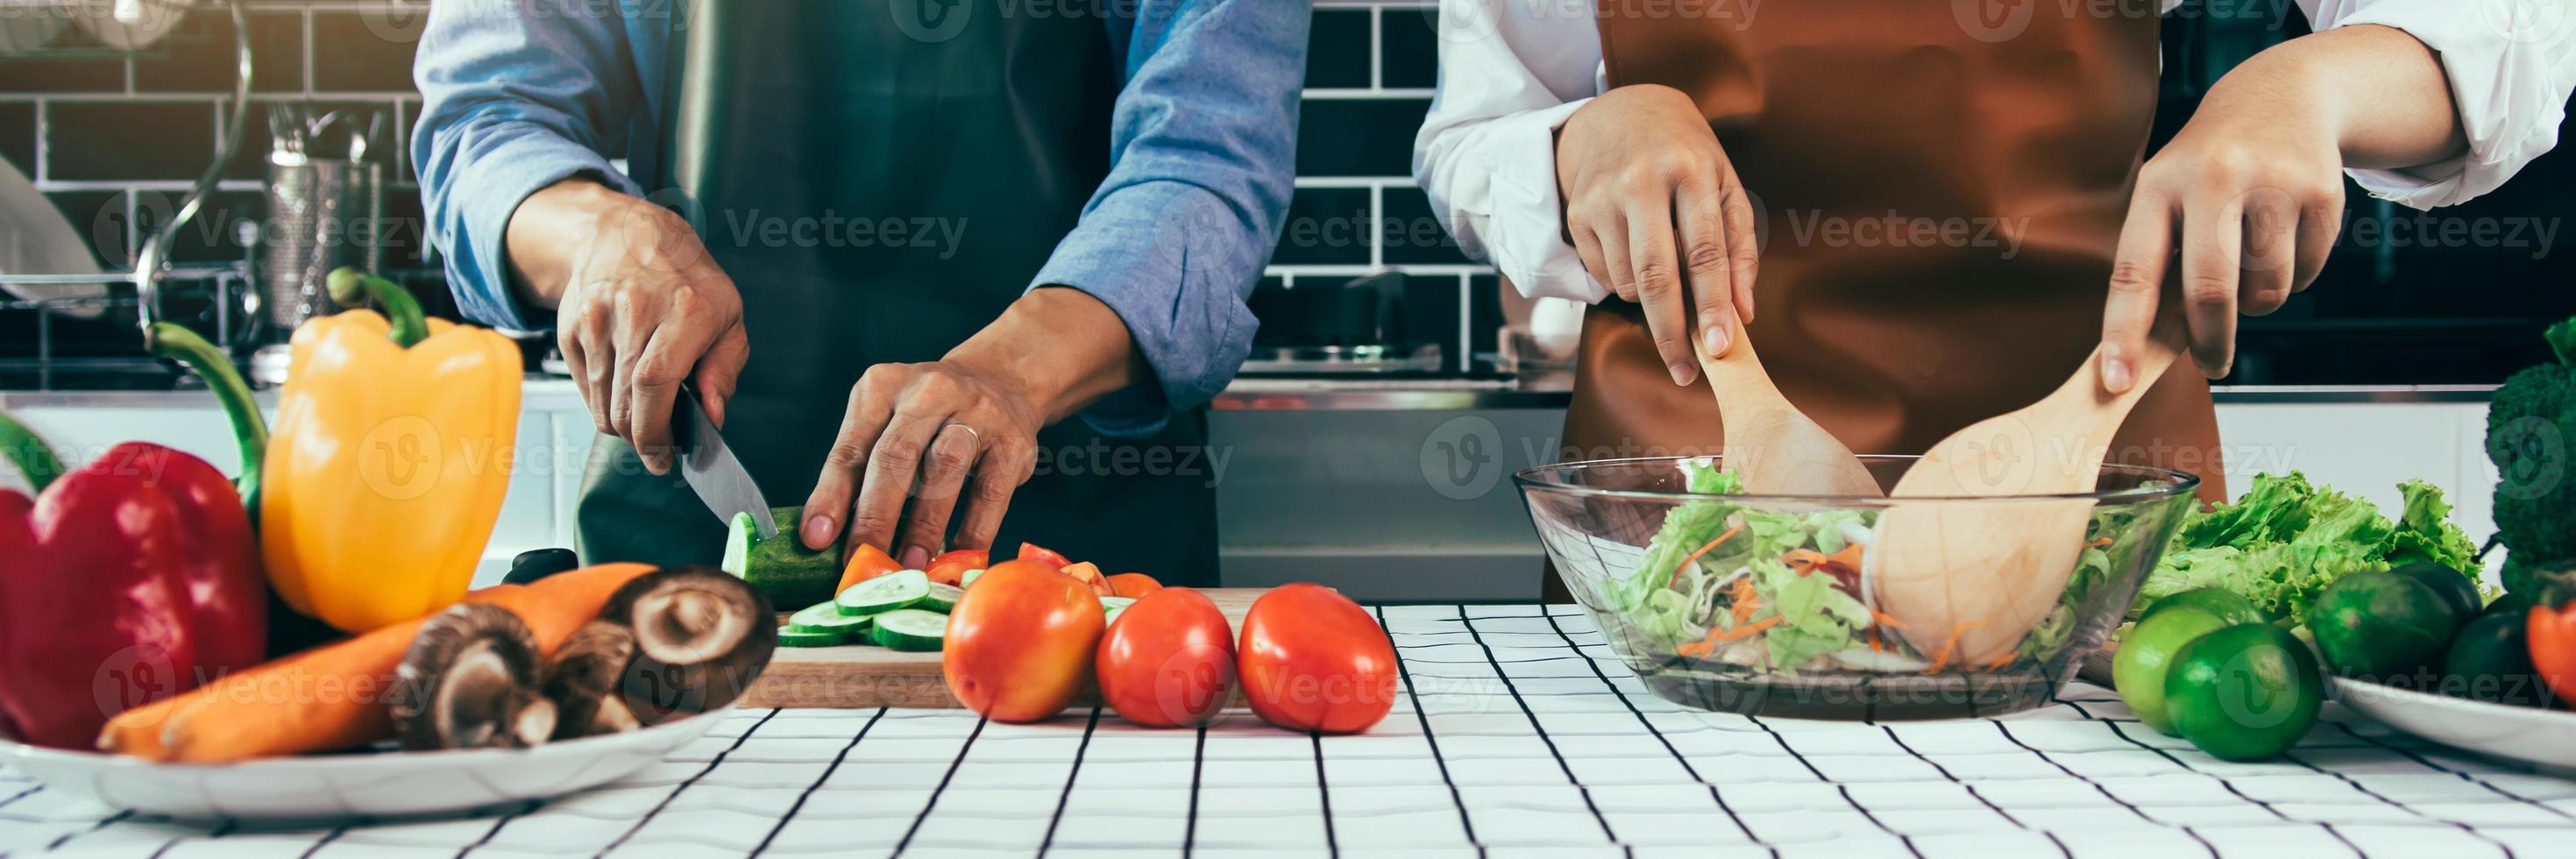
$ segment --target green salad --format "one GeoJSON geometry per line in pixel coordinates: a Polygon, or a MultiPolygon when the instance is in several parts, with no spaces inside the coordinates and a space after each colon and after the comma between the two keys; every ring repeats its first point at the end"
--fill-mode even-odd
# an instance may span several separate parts
{"type": "MultiPolygon", "coordinates": [[[[1609,598],[1651,649],[1756,669],[1790,673],[1814,670],[1920,671],[1946,668],[1946,654],[1922,654],[1906,643],[1872,607],[1862,564],[1878,514],[1871,510],[1779,511],[1713,499],[1687,502],[1669,511],[1633,576],[1610,586],[1609,598]]],[[[2083,604],[2108,578],[2113,554],[2130,548],[2110,542],[2128,536],[2129,511],[2097,512],[2085,537],[2087,544],[2058,606],[2025,639],[2012,660],[2045,658],[2073,637],[2083,604]]],[[[1703,460],[1682,463],[1689,491],[1701,494],[1742,494],[1740,478],[1703,460]]]]}

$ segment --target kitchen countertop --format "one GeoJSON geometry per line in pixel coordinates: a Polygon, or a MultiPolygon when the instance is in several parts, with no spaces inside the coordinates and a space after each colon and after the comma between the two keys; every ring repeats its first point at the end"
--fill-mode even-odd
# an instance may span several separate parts
{"type": "Polygon", "coordinates": [[[2141,726],[2108,690],[2078,683],[2044,709],[1995,720],[1873,724],[1766,719],[1689,711],[1653,697],[1619,664],[1575,606],[1398,606],[1379,610],[1403,658],[1406,695],[1387,720],[1363,735],[1318,737],[1274,731],[1239,713],[1202,732],[1140,730],[1104,713],[1081,713],[1040,725],[994,725],[957,710],[748,710],[628,781],[549,802],[456,819],[278,831],[196,826],[119,814],[0,771],[0,855],[371,855],[398,849],[428,855],[596,855],[1176,853],[1483,855],[1491,853],[1825,856],[2078,856],[2539,855],[2564,852],[2576,830],[2576,784],[2429,747],[2330,704],[2326,721],[2280,762],[2225,764],[2141,726]]]}

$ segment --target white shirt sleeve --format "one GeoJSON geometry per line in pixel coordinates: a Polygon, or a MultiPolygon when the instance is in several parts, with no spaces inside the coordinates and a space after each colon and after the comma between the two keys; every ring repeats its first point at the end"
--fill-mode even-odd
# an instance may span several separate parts
{"type": "Polygon", "coordinates": [[[1601,62],[1596,25],[1590,16],[1558,14],[1563,5],[1519,0],[1440,0],[1440,87],[1415,144],[1414,176],[1467,255],[1491,263],[1525,295],[1598,302],[1609,290],[1586,273],[1574,248],[1564,240],[1554,158],[1554,130],[1601,89],[1601,62]]]}
{"type": "Polygon", "coordinates": [[[2564,0],[2301,0],[2316,31],[2358,24],[2377,24],[2406,32],[2434,51],[2445,71],[2468,146],[2466,154],[2438,163],[2400,169],[2347,170],[2350,176],[2374,196],[2419,209],[2460,203],[2495,189],[2533,159],[2553,148],[2571,91],[2576,89],[2576,5],[2564,0]]]}

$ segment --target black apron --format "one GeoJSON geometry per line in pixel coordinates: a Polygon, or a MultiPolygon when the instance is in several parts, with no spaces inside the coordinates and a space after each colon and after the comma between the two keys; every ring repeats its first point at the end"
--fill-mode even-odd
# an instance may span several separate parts
{"type": "MultiPolygon", "coordinates": [[[[751,350],[722,431],[773,505],[800,505],[811,491],[856,381],[872,364],[933,361],[995,319],[1023,292],[1108,171],[1111,114],[1120,83],[1105,22],[1081,3],[1032,16],[1015,0],[687,0],[674,25],[664,140],[654,199],[685,214],[742,295],[751,350]]],[[[1105,572],[1143,571],[1168,584],[1216,584],[1214,495],[1205,470],[1156,466],[1206,454],[1204,412],[1179,412],[1159,435],[1132,441],[1102,437],[1076,418],[1041,431],[1038,473],[1014,495],[994,549],[1005,558],[1024,540],[1099,564],[1105,572]]],[[[602,436],[591,458],[578,511],[579,551],[586,562],[714,563],[720,557],[724,528],[677,476],[652,477],[627,443],[602,436]]]]}

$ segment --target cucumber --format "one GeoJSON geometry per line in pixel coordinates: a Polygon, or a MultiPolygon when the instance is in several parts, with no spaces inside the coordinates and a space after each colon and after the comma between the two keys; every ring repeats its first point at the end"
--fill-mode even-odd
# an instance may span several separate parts
{"type": "Polygon", "coordinates": [[[984,569],[980,568],[966,570],[961,576],[960,585],[961,588],[969,586],[984,573],[984,569]]]}
{"type": "Polygon", "coordinates": [[[872,615],[847,615],[840,612],[836,603],[828,601],[801,609],[789,617],[789,628],[796,631],[813,633],[826,632],[850,636],[861,635],[865,633],[872,615]]]}
{"type": "Polygon", "coordinates": [[[1105,613],[1104,626],[1108,622],[1114,622],[1119,615],[1127,608],[1136,602],[1136,598],[1113,596],[1099,597],[1105,613]]]}
{"type": "Polygon", "coordinates": [[[829,647],[849,643],[847,636],[837,632],[810,632],[797,630],[792,626],[781,626],[777,634],[777,645],[784,647],[829,647]]]}
{"type": "Polygon", "coordinates": [[[947,616],[934,612],[918,609],[898,609],[876,617],[871,625],[870,636],[879,645],[898,651],[938,651],[942,647],[947,616]]]}
{"type": "Polygon", "coordinates": [[[758,539],[756,525],[748,512],[738,512],[728,525],[726,542],[719,569],[739,577],[747,577],[749,562],[749,554],[752,543],[758,539]]]}
{"type": "Polygon", "coordinates": [[[899,570],[867,579],[842,590],[833,600],[844,615],[874,615],[910,607],[927,599],[930,592],[930,584],[924,572],[919,570],[899,570]]]}
{"type": "Polygon", "coordinates": [[[926,597],[918,607],[945,614],[952,611],[962,597],[963,591],[962,587],[938,583],[931,583],[926,597]]]}
{"type": "Polygon", "coordinates": [[[816,551],[805,549],[795,535],[799,508],[773,508],[770,515],[779,528],[776,538],[760,539],[751,513],[738,513],[728,525],[727,540],[720,568],[741,577],[768,596],[774,606],[806,605],[830,599],[843,569],[834,550],[816,551]]]}

